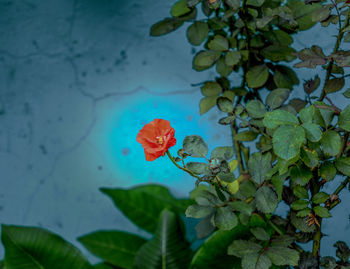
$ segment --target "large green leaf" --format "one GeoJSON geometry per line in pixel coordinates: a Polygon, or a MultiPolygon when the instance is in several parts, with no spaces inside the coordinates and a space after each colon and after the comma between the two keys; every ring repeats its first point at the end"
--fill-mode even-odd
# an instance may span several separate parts
{"type": "Polygon", "coordinates": [[[302,124],[303,129],[304,128],[306,136],[306,138],[312,142],[317,142],[321,139],[322,135],[322,132],[320,128],[321,127],[316,124],[312,123],[306,123],[302,124]]]}
{"type": "Polygon", "coordinates": [[[195,21],[192,25],[188,27],[187,32],[187,37],[189,41],[192,45],[198,46],[199,45],[206,39],[209,32],[209,28],[207,23],[205,22],[199,21],[195,21]]]}
{"type": "Polygon", "coordinates": [[[264,118],[263,123],[267,128],[271,128],[272,129],[277,127],[280,125],[294,125],[299,124],[297,117],[290,112],[283,110],[275,110],[271,112],[267,112],[264,118]]]}
{"type": "Polygon", "coordinates": [[[222,207],[218,208],[214,217],[214,221],[216,226],[220,229],[225,230],[230,230],[237,226],[238,222],[238,219],[232,208],[228,206],[224,207],[222,207]]]}
{"type": "Polygon", "coordinates": [[[135,269],[169,269],[188,268],[192,254],[189,243],[186,240],[184,234],[183,226],[178,216],[174,213],[166,209],[164,209],[161,213],[159,218],[157,227],[154,238],[141,247],[135,259],[134,266],[135,269]]]}
{"type": "Polygon", "coordinates": [[[338,154],[341,148],[341,140],[340,136],[337,132],[332,130],[327,130],[329,131],[324,132],[321,140],[322,149],[325,153],[331,155],[329,156],[334,156],[338,154]]]}
{"type": "Polygon", "coordinates": [[[258,88],[263,86],[266,82],[268,78],[269,74],[268,67],[265,65],[258,65],[260,66],[255,66],[250,69],[246,74],[246,78],[248,86],[252,88],[258,88]]]}
{"type": "Polygon", "coordinates": [[[347,131],[350,131],[350,105],[349,105],[340,113],[338,121],[338,125],[343,129],[347,131]]]}
{"type": "Polygon", "coordinates": [[[263,155],[259,152],[258,152],[251,155],[248,162],[248,169],[250,174],[253,179],[257,184],[261,184],[266,179],[266,175],[269,171],[271,168],[271,163],[272,157],[270,153],[263,155]]]}
{"type": "Polygon", "coordinates": [[[236,240],[232,242],[232,243],[228,248],[228,253],[229,255],[233,255],[237,257],[241,257],[241,258],[248,254],[251,254],[259,252],[262,248],[262,246],[256,243],[250,241],[242,240],[236,240]]]}
{"type": "Polygon", "coordinates": [[[272,109],[275,109],[279,107],[288,99],[290,92],[290,90],[286,88],[279,88],[274,90],[267,96],[266,100],[266,104],[272,109]]]}
{"type": "Polygon", "coordinates": [[[98,231],[93,233],[85,235],[77,239],[94,254],[112,265],[119,266],[123,268],[132,268],[134,260],[139,249],[146,241],[146,240],[136,235],[124,232],[118,231],[98,231]]]}
{"type": "Polygon", "coordinates": [[[174,17],[178,17],[190,12],[191,11],[190,7],[189,9],[186,3],[186,0],[180,0],[176,2],[175,2],[171,9],[171,15],[174,17]]]}
{"type": "Polygon", "coordinates": [[[4,266],[8,269],[88,269],[92,267],[78,249],[58,236],[44,229],[39,228],[2,225],[2,240],[5,250],[4,266]]]}
{"type": "Polygon", "coordinates": [[[301,146],[305,143],[305,133],[303,128],[299,126],[282,125],[275,132],[273,136],[273,149],[276,155],[283,159],[287,160],[291,160],[299,154],[301,146]]]}
{"type": "Polygon", "coordinates": [[[190,203],[185,201],[181,202],[173,197],[167,188],[159,185],[151,184],[139,186],[129,189],[122,189],[118,188],[114,189],[102,188],[101,191],[109,196],[113,201],[116,206],[120,209],[122,213],[138,226],[147,231],[153,233],[156,227],[156,220],[163,209],[166,208],[173,210],[180,213],[184,213],[185,210],[190,203]]]}
{"type": "Polygon", "coordinates": [[[192,260],[190,268],[194,269],[213,268],[223,269],[230,268],[239,268],[240,260],[231,256],[227,256],[227,248],[232,241],[241,237],[247,234],[249,230],[246,226],[239,224],[234,228],[230,231],[219,230],[213,233],[200,247],[196,252],[192,260]]]}
{"type": "Polygon", "coordinates": [[[242,268],[245,269],[269,269],[272,264],[270,258],[264,253],[252,253],[244,256],[242,260],[242,268]]]}
{"type": "Polygon", "coordinates": [[[266,109],[264,105],[261,101],[257,100],[252,100],[246,105],[246,109],[250,117],[251,116],[253,118],[263,118],[266,113],[266,109]]]}
{"type": "Polygon", "coordinates": [[[343,174],[350,177],[350,157],[341,157],[337,159],[335,163],[337,169],[343,174]]]}
{"type": "Polygon", "coordinates": [[[256,205],[259,211],[270,214],[274,212],[277,207],[278,203],[278,201],[276,193],[270,188],[266,186],[262,186],[262,187],[258,189],[255,195],[256,205]]]}
{"type": "Polygon", "coordinates": [[[214,65],[215,62],[220,58],[221,52],[219,51],[207,50],[209,51],[201,51],[194,57],[193,64],[193,68],[198,71],[202,71],[209,68],[214,65]]]}
{"type": "Polygon", "coordinates": [[[287,265],[296,266],[298,265],[299,257],[299,252],[293,249],[292,249],[285,247],[269,247],[267,254],[268,256],[275,265],[287,265]]]}
{"type": "Polygon", "coordinates": [[[183,147],[184,151],[188,153],[190,156],[195,157],[204,157],[207,155],[208,151],[208,147],[207,145],[201,137],[197,135],[189,135],[191,136],[186,136],[183,141],[183,147]]]}
{"type": "Polygon", "coordinates": [[[152,25],[150,33],[151,36],[159,36],[164,35],[176,30],[177,29],[183,24],[183,21],[179,19],[175,18],[165,18],[165,19],[161,21],[156,23],[157,24],[152,25]]]}

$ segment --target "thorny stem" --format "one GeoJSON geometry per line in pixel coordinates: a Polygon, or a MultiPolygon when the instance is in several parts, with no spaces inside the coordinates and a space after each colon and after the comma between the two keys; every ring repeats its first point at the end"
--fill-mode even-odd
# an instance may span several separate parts
{"type": "MultiPolygon", "coordinates": [[[[335,46],[333,50],[333,54],[337,52],[340,46],[342,38],[343,38],[344,34],[344,33],[342,30],[349,26],[350,14],[350,8],[347,13],[347,16],[343,27],[341,27],[340,20],[341,19],[339,15],[339,30],[335,46]]],[[[327,68],[327,71],[325,81],[319,101],[321,101],[324,99],[327,94],[325,90],[326,89],[326,85],[330,78],[334,62],[334,61],[335,60],[331,59],[327,68]]],[[[333,2],[332,0],[333,4],[337,5],[333,2]]]]}

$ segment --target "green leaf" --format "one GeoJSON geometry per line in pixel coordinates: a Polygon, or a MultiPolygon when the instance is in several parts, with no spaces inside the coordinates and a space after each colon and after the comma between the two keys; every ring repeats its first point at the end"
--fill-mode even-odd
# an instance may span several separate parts
{"type": "Polygon", "coordinates": [[[308,216],[311,212],[311,209],[310,208],[306,208],[304,209],[303,209],[299,211],[298,212],[296,216],[299,217],[304,217],[308,216]]]}
{"type": "Polygon", "coordinates": [[[254,210],[253,206],[242,201],[234,201],[230,203],[229,204],[229,205],[233,210],[238,211],[247,215],[251,215],[254,210]]]}
{"type": "Polygon", "coordinates": [[[215,158],[223,160],[228,160],[232,158],[234,154],[233,149],[232,147],[224,146],[222,147],[216,147],[211,153],[210,159],[215,158]]]}
{"type": "Polygon", "coordinates": [[[233,70],[233,67],[231,66],[226,65],[224,56],[223,58],[222,56],[217,62],[216,65],[216,69],[219,74],[223,77],[227,77],[233,70]]]}
{"type": "Polygon", "coordinates": [[[329,195],[327,193],[323,192],[318,192],[320,193],[316,193],[312,199],[312,202],[316,204],[321,204],[327,201],[329,197],[329,195]]]}
{"type": "Polygon", "coordinates": [[[265,127],[272,129],[277,127],[281,125],[295,125],[299,124],[299,122],[296,116],[289,112],[284,110],[275,110],[271,112],[267,112],[264,118],[263,122],[265,127]]]}
{"type": "Polygon", "coordinates": [[[219,119],[218,123],[222,125],[229,125],[233,123],[236,117],[236,116],[233,115],[233,116],[224,117],[220,119],[219,119]]]}
{"type": "Polygon", "coordinates": [[[271,163],[272,157],[270,153],[264,154],[258,152],[251,155],[248,161],[248,170],[251,176],[255,182],[259,185],[265,181],[267,172],[271,169],[271,163]]]}
{"type": "Polygon", "coordinates": [[[317,3],[313,3],[312,5],[307,5],[303,2],[305,1],[295,0],[288,0],[287,5],[292,11],[293,16],[296,20],[298,25],[298,30],[303,31],[308,29],[315,25],[316,22],[312,21],[312,12],[317,9],[320,8],[321,5],[317,3]]]}
{"type": "Polygon", "coordinates": [[[262,6],[265,1],[266,0],[248,0],[247,3],[247,5],[254,6],[254,7],[258,7],[262,6]]]}
{"type": "Polygon", "coordinates": [[[238,133],[234,136],[234,140],[239,141],[251,141],[255,140],[258,135],[259,134],[251,131],[244,131],[239,133],[238,133]]]}
{"type": "Polygon", "coordinates": [[[292,249],[285,247],[269,247],[267,253],[268,256],[271,260],[273,264],[280,266],[285,265],[296,266],[298,265],[299,257],[299,252],[293,249],[292,249]]]}
{"type": "Polygon", "coordinates": [[[165,18],[165,19],[161,21],[156,23],[157,24],[152,25],[150,33],[151,36],[159,36],[164,35],[176,30],[177,29],[182,26],[183,22],[182,20],[175,18],[165,18]]]}
{"type": "Polygon", "coordinates": [[[336,168],[343,174],[350,177],[350,157],[341,157],[337,159],[336,158],[335,164],[336,168]]]}
{"type": "Polygon", "coordinates": [[[333,163],[327,161],[323,163],[320,168],[319,173],[320,176],[327,181],[330,181],[334,179],[337,173],[336,168],[335,168],[333,163]]]}
{"type": "Polygon", "coordinates": [[[329,213],[329,212],[327,208],[321,206],[317,206],[313,208],[314,211],[316,215],[320,216],[322,218],[328,218],[333,216],[329,213]]]}
{"type": "Polygon", "coordinates": [[[183,231],[182,224],[176,214],[166,209],[164,209],[161,214],[158,221],[157,229],[153,238],[153,239],[148,242],[141,247],[135,259],[134,268],[137,269],[147,269],[170,268],[188,268],[192,254],[189,243],[186,240],[183,231]]]}
{"type": "Polygon", "coordinates": [[[1,238],[5,249],[4,268],[12,269],[23,268],[44,269],[48,268],[53,269],[87,269],[92,268],[90,264],[77,248],[67,242],[57,235],[50,232],[44,229],[31,227],[2,225],[2,234],[1,238]]]}
{"type": "MultiPolygon", "coordinates": [[[[280,30],[272,30],[263,33],[263,36],[272,43],[278,45],[288,46],[292,44],[293,43],[293,39],[292,38],[289,34],[284,31],[280,30]]],[[[294,71],[287,67],[283,66],[278,66],[278,68],[287,68],[284,70],[288,70],[287,73],[292,74],[293,74],[295,80],[299,81],[298,80],[294,72],[294,71]]],[[[294,83],[292,84],[297,84],[298,82],[294,83]]],[[[282,86],[277,85],[279,87],[281,87],[282,86]]],[[[284,86],[283,85],[282,88],[284,88],[284,86]]],[[[284,73],[283,70],[282,73],[284,73]]]]}
{"type": "Polygon", "coordinates": [[[90,251],[94,254],[110,264],[124,268],[132,268],[134,260],[139,249],[143,244],[147,242],[144,238],[129,233],[118,231],[96,231],[98,232],[91,233],[78,238],[78,242],[79,241],[90,251]]]}
{"type": "Polygon", "coordinates": [[[219,229],[226,230],[230,230],[237,226],[238,222],[237,216],[235,214],[230,207],[226,206],[227,207],[221,207],[217,209],[214,219],[215,224],[219,229]]]}
{"type": "Polygon", "coordinates": [[[315,224],[312,224],[310,227],[307,223],[308,217],[306,216],[302,218],[301,217],[297,217],[295,213],[293,211],[291,214],[291,221],[292,225],[301,231],[306,233],[310,233],[315,230],[315,224]]]}
{"type": "Polygon", "coordinates": [[[330,15],[330,13],[331,9],[329,5],[325,5],[327,6],[322,6],[321,8],[314,11],[313,11],[311,16],[312,20],[312,21],[316,22],[320,22],[326,20],[330,15]]]}
{"type": "Polygon", "coordinates": [[[228,40],[224,37],[220,35],[215,35],[215,36],[208,44],[208,48],[215,51],[224,51],[228,50],[229,46],[229,44],[228,40]]]}
{"type": "Polygon", "coordinates": [[[312,123],[313,120],[316,112],[316,108],[314,106],[311,106],[304,108],[301,110],[300,109],[299,116],[300,118],[303,123],[312,123]]]}
{"type": "Polygon", "coordinates": [[[208,111],[213,107],[217,105],[216,104],[217,96],[209,96],[211,97],[206,97],[202,98],[199,105],[200,109],[200,115],[202,115],[208,111]]]}
{"type": "Polygon", "coordinates": [[[327,105],[323,102],[315,102],[314,105],[321,106],[324,108],[317,108],[314,117],[314,122],[325,128],[326,128],[329,126],[333,119],[334,115],[333,109],[332,107],[327,105]]]}
{"type": "Polygon", "coordinates": [[[290,170],[290,175],[292,183],[297,185],[304,186],[307,184],[312,177],[312,173],[309,168],[305,167],[302,165],[296,165],[298,166],[293,166],[290,170]]]}
{"type": "Polygon", "coordinates": [[[191,136],[186,136],[184,140],[183,141],[183,147],[184,151],[188,153],[190,156],[195,157],[205,157],[208,153],[208,147],[207,145],[201,137],[197,135],[189,135],[191,136]]]}
{"type": "Polygon", "coordinates": [[[291,208],[294,210],[301,210],[307,208],[309,204],[309,201],[305,200],[297,200],[295,201],[291,204],[291,208]]]}
{"type": "Polygon", "coordinates": [[[259,244],[254,243],[250,241],[242,240],[234,240],[230,246],[228,248],[228,253],[229,255],[233,255],[241,258],[248,254],[258,253],[262,248],[259,244]]]}
{"type": "Polygon", "coordinates": [[[322,135],[322,132],[320,128],[321,127],[316,124],[312,123],[307,122],[309,123],[303,123],[302,126],[304,128],[306,136],[307,139],[312,142],[317,142],[321,139],[322,135]]]}
{"type": "Polygon", "coordinates": [[[222,91],[222,88],[220,84],[216,82],[210,81],[209,81],[205,83],[204,86],[201,87],[201,91],[204,96],[211,97],[213,96],[218,97],[222,91]]]}
{"type": "Polygon", "coordinates": [[[332,93],[336,92],[340,90],[344,87],[345,82],[344,78],[334,78],[329,80],[325,83],[324,90],[327,93],[332,93]]]}
{"type": "Polygon", "coordinates": [[[263,86],[267,81],[269,74],[269,73],[268,69],[266,65],[258,65],[260,66],[255,66],[250,69],[246,74],[246,82],[247,80],[248,87],[254,88],[258,88],[263,86]]]}
{"type": "Polygon", "coordinates": [[[225,61],[226,65],[231,66],[237,65],[241,59],[241,53],[238,51],[229,51],[225,56],[225,61]]]}
{"type": "Polygon", "coordinates": [[[266,241],[270,240],[270,238],[269,234],[265,231],[266,230],[260,227],[254,227],[256,228],[251,228],[250,230],[253,235],[259,240],[266,241]]]}
{"type": "Polygon", "coordinates": [[[210,174],[210,170],[209,165],[205,163],[195,162],[188,162],[186,165],[188,169],[192,171],[194,173],[199,175],[206,174],[210,174]]]}
{"type": "Polygon", "coordinates": [[[153,184],[148,184],[146,185],[138,186],[130,189],[126,189],[114,188],[116,189],[101,188],[100,190],[111,198],[118,209],[137,226],[151,233],[155,232],[156,226],[155,219],[157,219],[160,213],[164,208],[168,208],[180,213],[183,213],[187,207],[187,205],[180,204],[179,201],[172,196],[168,189],[162,186],[153,184]]]}
{"type": "Polygon", "coordinates": [[[317,166],[318,166],[319,162],[318,155],[316,151],[317,150],[312,150],[305,147],[304,146],[301,150],[301,154],[300,156],[305,165],[309,167],[309,168],[313,168],[317,166]]]}
{"type": "Polygon", "coordinates": [[[229,99],[225,97],[219,97],[217,100],[217,105],[220,111],[224,112],[229,113],[233,112],[233,102],[229,99]]]}
{"type": "Polygon", "coordinates": [[[219,51],[207,50],[209,51],[201,51],[195,55],[193,62],[193,68],[198,71],[202,71],[207,69],[213,66],[218,59],[220,58],[221,52],[219,51]]]}
{"type": "Polygon", "coordinates": [[[196,252],[192,260],[190,268],[196,269],[203,268],[218,268],[222,269],[227,268],[239,268],[240,264],[240,260],[236,258],[231,256],[227,256],[227,249],[229,245],[234,240],[239,238],[244,235],[248,233],[248,229],[245,225],[238,224],[235,228],[229,231],[219,230],[215,231],[211,236],[206,239],[196,252]],[[216,262],[220,260],[220,263],[216,262]]]}
{"type": "Polygon", "coordinates": [[[197,46],[198,46],[204,42],[208,36],[209,30],[208,24],[205,22],[199,21],[195,21],[194,23],[189,26],[186,33],[187,35],[188,40],[192,45],[197,46]]]}
{"type": "Polygon", "coordinates": [[[343,96],[347,98],[350,98],[350,88],[347,89],[347,90],[343,92],[343,96]]]}
{"type": "Polygon", "coordinates": [[[272,265],[271,261],[268,256],[264,253],[251,253],[253,254],[248,254],[243,257],[242,262],[242,268],[245,269],[268,269],[272,265]]]}
{"type": "Polygon", "coordinates": [[[339,134],[335,131],[331,130],[326,130],[328,131],[324,132],[321,140],[322,150],[327,154],[331,156],[336,156],[339,152],[341,148],[341,139],[339,134]]]}
{"type": "Polygon", "coordinates": [[[348,105],[340,114],[338,119],[338,123],[339,127],[340,127],[346,131],[350,132],[350,105],[348,105]]]}
{"type": "Polygon", "coordinates": [[[230,7],[234,9],[238,9],[240,6],[240,1],[238,0],[225,0],[225,3],[230,6],[230,7]]]}
{"type": "Polygon", "coordinates": [[[192,7],[197,5],[201,0],[187,0],[186,2],[188,7],[192,7]]]}
{"type": "Polygon", "coordinates": [[[308,190],[305,188],[301,186],[296,185],[298,186],[293,186],[293,191],[294,195],[301,199],[308,199],[309,197],[308,190]]]}
{"type": "MultiPolygon", "coordinates": [[[[228,173],[224,172],[220,172],[217,176],[219,177],[219,179],[228,183],[232,183],[236,179],[233,173],[229,172],[228,173]]],[[[224,200],[226,200],[225,198],[224,200]]]]}
{"type": "Polygon", "coordinates": [[[278,201],[281,201],[282,199],[282,193],[284,184],[286,177],[285,175],[281,175],[275,174],[271,179],[271,181],[274,187],[278,197],[278,201]]]}
{"type": "Polygon", "coordinates": [[[286,61],[288,62],[293,60],[297,57],[293,54],[295,54],[295,50],[293,48],[282,45],[271,45],[261,50],[261,55],[266,58],[270,60],[275,62],[282,61],[286,61]]]}
{"type": "MultiPolygon", "coordinates": [[[[343,241],[337,241],[333,246],[337,248],[336,252],[336,256],[339,258],[345,263],[349,260],[350,256],[350,249],[347,244],[343,241]]],[[[344,268],[344,269],[348,269],[348,266],[344,268]]]]}
{"type": "Polygon", "coordinates": [[[246,104],[246,109],[250,117],[251,116],[253,118],[263,118],[266,113],[266,109],[264,105],[261,101],[257,100],[252,100],[246,104]]]}
{"type": "Polygon", "coordinates": [[[276,193],[270,188],[266,186],[262,186],[262,187],[258,189],[255,195],[256,205],[258,210],[266,214],[272,214],[275,210],[277,207],[278,201],[276,193]]]}
{"type": "Polygon", "coordinates": [[[269,93],[269,94],[266,99],[266,103],[272,110],[277,108],[281,106],[288,98],[290,93],[290,90],[285,88],[278,88],[269,93]]]}
{"type": "MultiPolygon", "coordinates": [[[[282,125],[278,128],[273,135],[273,149],[276,155],[283,159],[287,160],[291,160],[299,154],[301,146],[305,143],[305,133],[303,128],[299,126],[282,125]]],[[[265,122],[266,116],[264,120],[265,122]]]]}
{"type": "Polygon", "coordinates": [[[214,208],[211,206],[203,206],[195,204],[193,204],[188,207],[185,213],[186,217],[193,218],[203,218],[209,215],[214,212],[214,208]]]}
{"type": "Polygon", "coordinates": [[[187,5],[186,0],[180,0],[176,2],[175,3],[172,7],[170,12],[173,17],[179,17],[186,14],[190,12],[191,10],[187,5]]]}

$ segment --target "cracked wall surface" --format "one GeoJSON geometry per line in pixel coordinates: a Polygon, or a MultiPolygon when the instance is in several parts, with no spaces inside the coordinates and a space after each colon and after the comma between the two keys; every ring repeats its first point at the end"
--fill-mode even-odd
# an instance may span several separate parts
{"type": "MultiPolygon", "coordinates": [[[[2,222],[7,224],[32,225],[46,227],[78,245],[74,238],[97,229],[119,229],[142,233],[114,208],[110,200],[98,191],[99,187],[127,187],[142,183],[155,182],[168,185],[176,195],[185,196],[194,185],[193,180],[177,170],[164,158],[151,163],[145,163],[142,148],[135,141],[138,130],[146,123],[157,117],[169,119],[176,130],[176,137],[180,144],[185,135],[196,134],[203,136],[211,147],[231,144],[231,138],[226,128],[217,126],[216,122],[222,115],[213,111],[199,118],[198,104],[200,97],[199,89],[190,85],[215,77],[215,70],[199,73],[190,69],[194,50],[185,40],[185,27],[165,37],[153,38],[148,36],[150,25],[168,15],[172,1],[102,0],[21,0],[0,0],[0,168],[2,172],[0,196],[0,213],[2,222]]],[[[343,233],[349,232],[348,209],[341,207],[334,209],[335,221],[325,221],[325,233],[332,235],[323,239],[325,243],[324,254],[330,254],[335,251],[330,246],[337,240],[344,240],[343,233]]],[[[330,51],[333,43],[328,37],[333,29],[322,30],[316,27],[312,34],[330,51]]],[[[295,42],[296,49],[313,44],[307,36],[310,32],[301,35],[295,42]]],[[[301,78],[308,79],[321,70],[301,71],[301,78]]],[[[293,93],[293,97],[302,96],[301,87],[293,93]]],[[[350,201],[349,195],[341,195],[345,203],[350,201]]],[[[233,74],[230,79],[239,78],[233,74]]]]}

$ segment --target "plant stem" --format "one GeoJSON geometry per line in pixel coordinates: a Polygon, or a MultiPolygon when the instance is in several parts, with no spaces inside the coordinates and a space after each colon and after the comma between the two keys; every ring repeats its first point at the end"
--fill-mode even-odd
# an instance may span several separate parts
{"type": "Polygon", "coordinates": [[[236,157],[238,162],[240,174],[241,174],[244,172],[243,161],[242,163],[241,149],[239,143],[239,142],[234,139],[237,133],[236,128],[236,122],[234,121],[231,126],[232,133],[232,137],[234,149],[236,154],[236,157]]]}
{"type": "Polygon", "coordinates": [[[166,153],[169,158],[173,163],[174,164],[180,169],[186,172],[192,176],[193,177],[198,178],[196,179],[201,180],[201,178],[193,173],[192,171],[186,168],[180,166],[171,155],[168,150],[166,153]]]}
{"type": "MultiPolygon", "coordinates": [[[[319,264],[320,254],[320,246],[322,235],[321,231],[322,219],[319,219],[319,226],[315,225],[316,226],[316,230],[313,236],[313,244],[312,255],[317,259],[317,263],[319,264]]],[[[320,185],[318,181],[318,175],[314,173],[314,176],[312,180],[311,191],[312,196],[311,199],[312,199],[314,195],[316,195],[320,190],[320,185]]],[[[316,206],[316,204],[312,203],[312,207],[316,206]]]]}
{"type": "MultiPolygon", "coordinates": [[[[350,12],[350,10],[348,10],[347,16],[344,24],[343,27],[340,27],[339,30],[335,46],[333,50],[333,54],[337,52],[340,46],[344,33],[342,30],[348,26],[349,26],[350,12]]],[[[331,59],[327,68],[327,71],[325,81],[320,98],[317,100],[321,101],[324,99],[327,94],[325,90],[327,88],[325,87],[330,78],[334,62],[334,61],[335,60],[331,59]]],[[[340,21],[341,17],[339,15],[339,23],[340,21]]]]}
{"type": "MultiPolygon", "coordinates": [[[[342,181],[340,185],[337,188],[333,194],[333,195],[337,195],[345,188],[348,183],[350,183],[350,177],[348,177],[343,181],[342,181]]],[[[340,203],[340,200],[338,199],[336,200],[330,204],[329,209],[330,210],[340,203]]]]}

